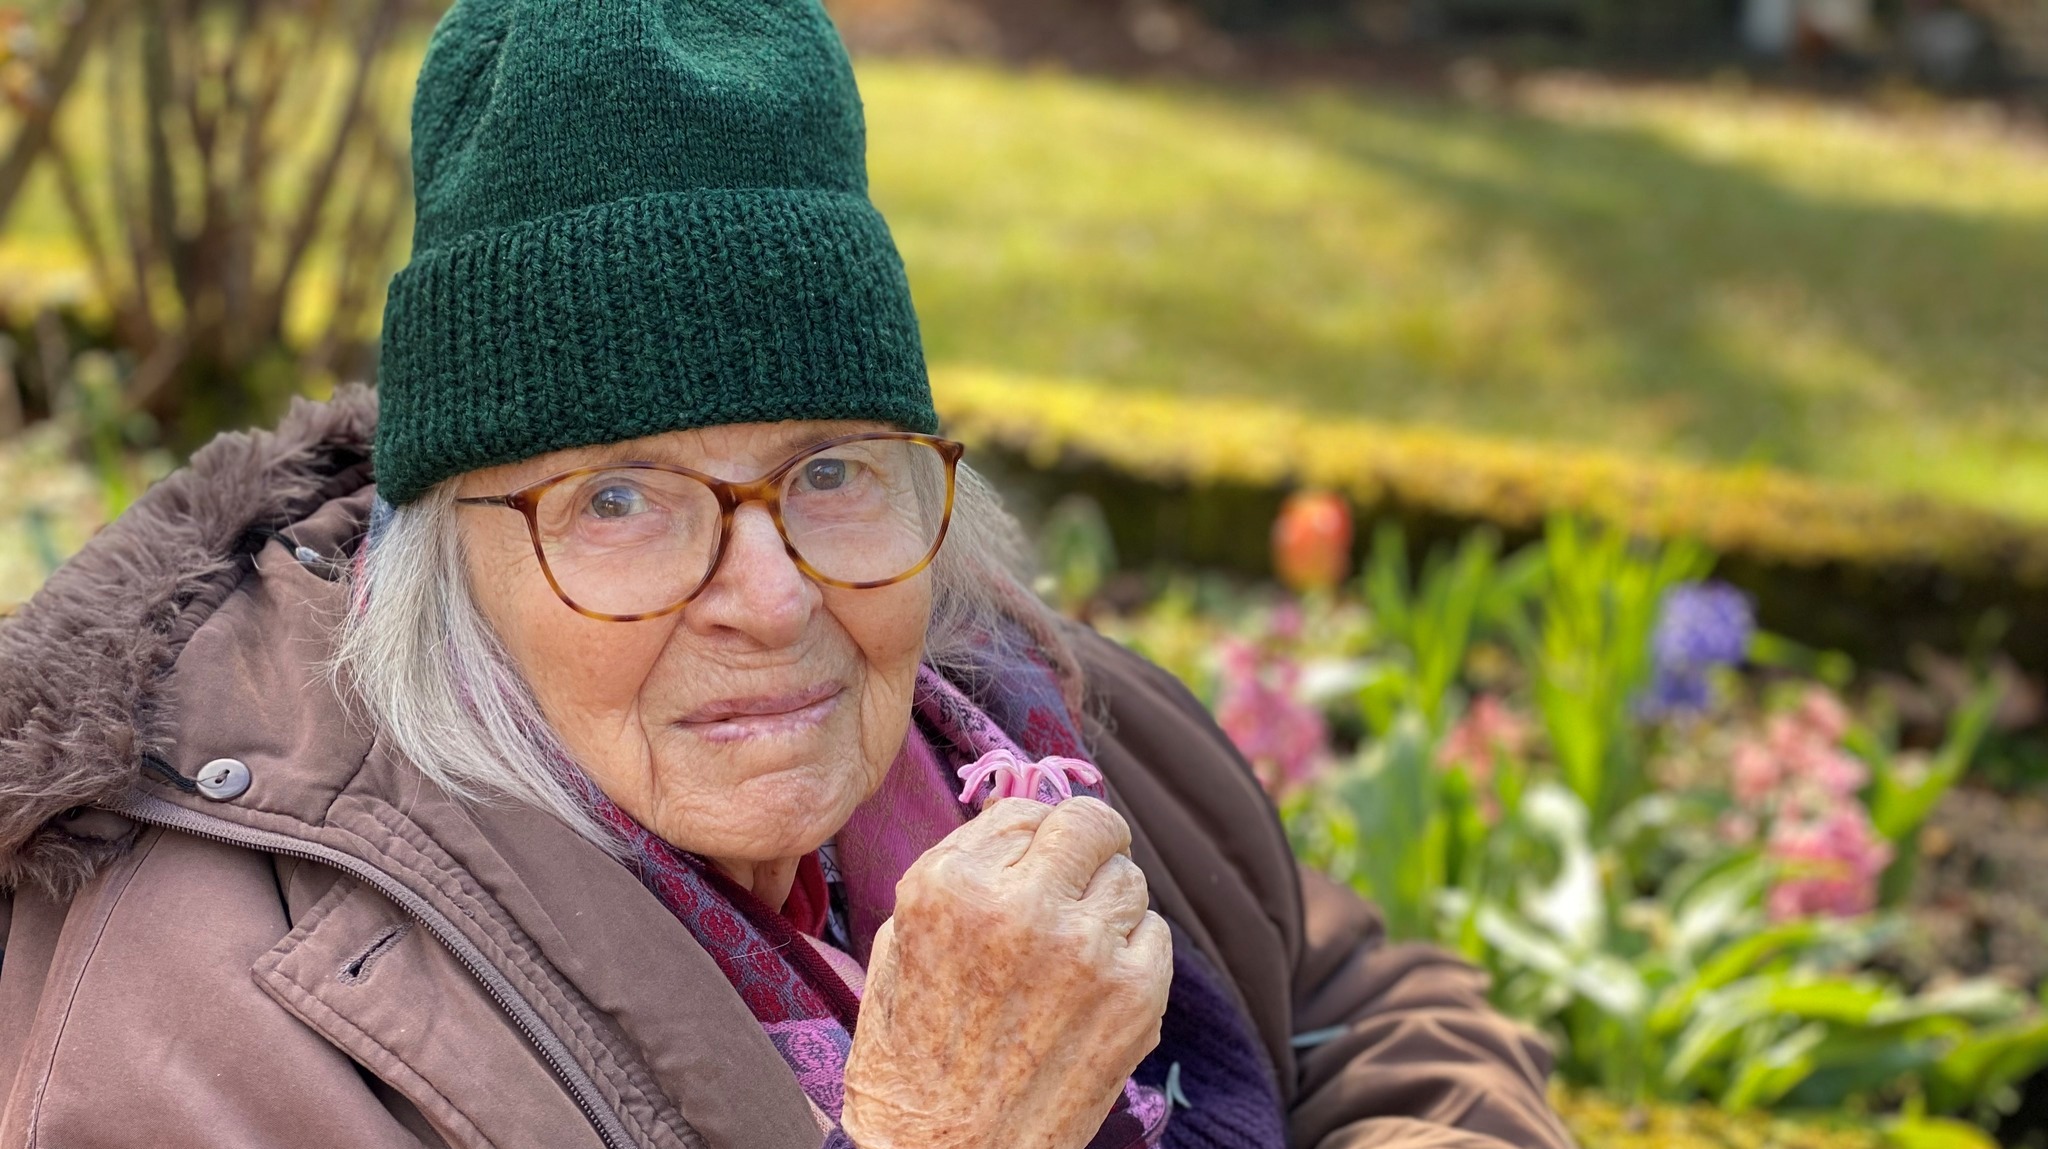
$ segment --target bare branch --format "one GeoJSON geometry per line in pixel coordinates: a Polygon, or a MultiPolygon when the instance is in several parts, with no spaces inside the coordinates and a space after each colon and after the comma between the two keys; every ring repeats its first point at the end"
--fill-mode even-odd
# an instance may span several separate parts
{"type": "Polygon", "coordinates": [[[122,400],[124,412],[150,411],[157,412],[169,386],[174,382],[190,348],[188,336],[182,332],[165,337],[143,360],[128,378],[122,400]]]}
{"type": "Polygon", "coordinates": [[[90,0],[77,10],[77,19],[70,27],[51,67],[39,77],[40,97],[25,116],[0,166],[0,226],[4,224],[35,160],[47,148],[53,132],[56,115],[78,75],[106,15],[114,6],[112,0],[90,0]]]}
{"type": "Polygon", "coordinates": [[[382,198],[369,194],[359,195],[340,239],[343,256],[336,297],[328,326],[315,348],[302,361],[309,376],[333,369],[344,348],[356,345],[363,322],[381,301],[375,297],[384,284],[385,262],[409,203],[409,158],[403,145],[380,133],[373,139],[360,185],[366,189],[377,185],[387,190],[382,198]]]}
{"type": "Polygon", "coordinates": [[[47,151],[58,180],[60,194],[73,230],[86,253],[95,285],[104,300],[111,306],[116,303],[117,289],[101,232],[76,167],[68,150],[60,139],[53,137],[47,145],[47,151]]]}
{"type": "Polygon", "coordinates": [[[176,188],[168,138],[163,125],[163,110],[174,105],[172,64],[167,36],[170,22],[166,17],[164,0],[149,0],[141,31],[143,90],[140,108],[144,130],[148,170],[143,192],[146,198],[151,246],[167,260],[180,290],[189,300],[191,279],[182,244],[176,230],[176,188]]]}
{"type": "Polygon", "coordinates": [[[380,0],[374,18],[367,23],[357,47],[356,65],[333,141],[309,188],[309,196],[288,236],[285,255],[270,296],[275,312],[267,318],[271,325],[278,322],[286,293],[315,235],[363,105],[369,82],[383,53],[383,49],[397,25],[403,5],[400,0],[380,0]]]}
{"type": "MultiPolygon", "coordinates": [[[[269,137],[286,83],[287,51],[275,24],[267,23],[259,26],[260,48],[249,54],[255,61],[255,77],[251,94],[246,104],[242,145],[237,175],[245,187],[254,189],[261,186],[261,174],[270,154],[269,137]]],[[[266,206],[260,194],[252,194],[242,206],[252,234],[259,235],[264,231],[266,206]]]]}
{"type": "Polygon", "coordinates": [[[131,71],[117,63],[122,38],[118,27],[108,33],[108,51],[117,61],[104,70],[106,146],[115,217],[126,240],[126,252],[129,262],[130,294],[114,302],[116,318],[133,346],[145,352],[156,345],[160,333],[149,289],[151,267],[156,255],[151,246],[149,228],[135,190],[131,164],[133,134],[126,130],[128,103],[124,81],[131,71]]]}

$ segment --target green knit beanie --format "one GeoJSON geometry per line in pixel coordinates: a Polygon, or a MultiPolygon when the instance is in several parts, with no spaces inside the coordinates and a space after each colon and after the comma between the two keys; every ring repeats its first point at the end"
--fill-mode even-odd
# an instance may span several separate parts
{"type": "Polygon", "coordinates": [[[376,459],[381,495],[403,505],[447,477],[556,450],[709,425],[801,419],[864,419],[931,433],[938,427],[906,279],[887,226],[866,197],[864,121],[848,58],[818,0],[458,0],[436,29],[419,77],[412,122],[417,210],[411,263],[392,280],[384,319],[376,459]]]}

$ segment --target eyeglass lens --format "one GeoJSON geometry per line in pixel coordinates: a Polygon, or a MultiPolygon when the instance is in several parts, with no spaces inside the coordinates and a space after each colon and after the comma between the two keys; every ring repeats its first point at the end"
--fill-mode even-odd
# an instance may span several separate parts
{"type": "MultiPolygon", "coordinates": [[[[548,490],[535,509],[535,525],[544,559],[561,592],[585,610],[616,615],[655,613],[691,597],[705,581],[717,556],[721,519],[720,500],[709,486],[687,475],[657,469],[622,467],[580,475],[548,490]]],[[[950,468],[946,457],[930,443],[906,439],[867,439],[825,446],[799,460],[785,473],[779,488],[782,527],[787,542],[818,575],[838,583],[888,582],[912,570],[929,557],[946,522],[950,468]]]]}

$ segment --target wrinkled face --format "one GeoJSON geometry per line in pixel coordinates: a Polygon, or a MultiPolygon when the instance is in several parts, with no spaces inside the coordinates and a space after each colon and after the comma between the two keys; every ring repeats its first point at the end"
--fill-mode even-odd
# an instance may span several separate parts
{"type": "MultiPolygon", "coordinates": [[[[679,612],[635,622],[599,622],[570,609],[548,585],[521,514],[495,506],[461,506],[459,516],[473,596],[531,685],[546,719],[605,793],[646,826],[681,848],[721,860],[768,861],[802,855],[831,837],[881,780],[903,743],[932,600],[929,571],[890,586],[859,590],[822,586],[798,570],[763,504],[740,507],[722,561],[709,584],[679,612]]],[[[822,438],[883,427],[864,423],[790,422],[735,425],[671,433],[612,445],[563,451],[462,476],[457,493],[464,497],[501,495],[574,468],[632,460],[676,464],[728,480],[752,480],[822,438]]],[[[577,497],[593,515],[615,515],[622,499],[615,490],[577,497]]]]}

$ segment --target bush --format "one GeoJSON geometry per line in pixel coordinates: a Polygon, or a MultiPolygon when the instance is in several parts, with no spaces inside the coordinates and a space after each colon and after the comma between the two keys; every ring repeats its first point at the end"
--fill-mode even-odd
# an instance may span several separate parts
{"type": "MultiPolygon", "coordinates": [[[[1706,1105],[1654,1104],[1630,1107],[1591,1091],[1564,1088],[1554,1091],[1552,1101],[1584,1149],[1896,1149],[1907,1141],[1869,1123],[1843,1116],[1791,1118],[1765,1114],[1730,1114],[1706,1105]]],[[[1986,1144],[1981,1134],[1960,1133],[1962,1139],[1939,1142],[1953,1149],[1969,1149],[1986,1144]]],[[[1911,1132],[1943,1127],[1924,1122],[1911,1132]]],[[[1953,1139],[1959,1132],[1948,1129],[1953,1139]]]]}
{"type": "Polygon", "coordinates": [[[1836,562],[1868,567],[1926,564],[1959,571],[2003,570],[2027,588],[2048,586],[2048,528],[1924,498],[1890,496],[1834,487],[1766,468],[1714,468],[1633,459],[1597,450],[1540,447],[1449,431],[1393,427],[1362,419],[1309,414],[1264,402],[1168,395],[959,369],[936,372],[934,387],[951,432],[970,441],[1003,445],[1046,467],[1071,454],[1101,460],[1139,478],[1196,483],[1234,482],[1273,488],[1313,486],[1340,490],[1366,508],[1388,502],[1524,529],[1560,512],[1584,514],[1650,539],[1694,539],[1718,551],[1796,565],[1836,562]]]}
{"type": "Polygon", "coordinates": [[[1721,555],[1717,573],[1753,594],[1764,624],[1814,647],[1842,650],[1873,668],[1904,667],[1915,645],[1958,651],[1983,645],[1985,620],[2003,629],[2004,648],[2031,671],[2048,665],[2048,528],[1939,501],[1831,487],[1767,468],[1713,468],[1630,458],[1589,449],[1510,442],[1451,431],[1397,427],[1247,400],[1187,397],[941,366],[934,374],[934,390],[951,432],[970,443],[974,464],[994,474],[1026,514],[1080,491],[1100,503],[1122,563],[1138,570],[1152,564],[1194,565],[1267,575],[1266,533],[1288,489],[1310,485],[1343,492],[1362,512],[1401,519],[1412,534],[1447,541],[1478,524],[1496,525],[1510,541],[1528,540],[1553,513],[1577,514],[1650,540],[1697,540],[1721,555]]]}

